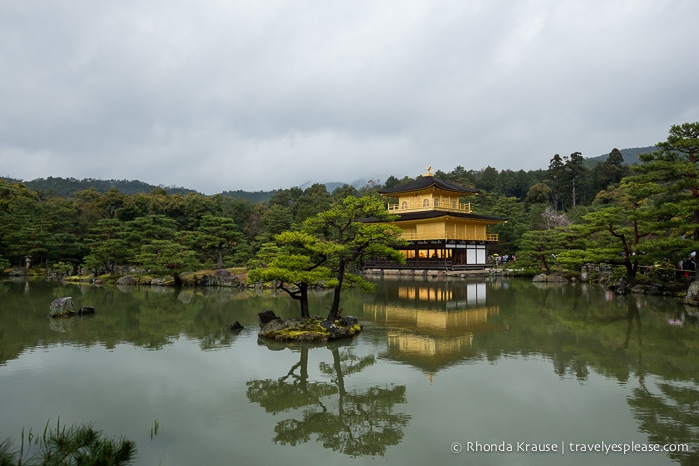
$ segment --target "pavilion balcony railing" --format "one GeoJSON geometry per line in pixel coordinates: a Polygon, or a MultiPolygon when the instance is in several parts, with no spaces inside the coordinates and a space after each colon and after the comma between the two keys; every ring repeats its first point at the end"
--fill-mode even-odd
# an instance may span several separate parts
{"type": "Polygon", "coordinates": [[[409,202],[405,201],[397,204],[388,204],[388,210],[392,213],[403,213],[419,211],[437,210],[450,212],[471,213],[471,204],[445,200],[434,199],[432,202],[409,202]]]}
{"type": "Polygon", "coordinates": [[[442,235],[431,233],[433,234],[426,234],[408,233],[404,232],[401,236],[401,238],[408,241],[431,240],[459,240],[480,241],[497,242],[499,238],[498,234],[482,234],[478,235],[460,234],[456,234],[448,232],[444,232],[442,235]]]}

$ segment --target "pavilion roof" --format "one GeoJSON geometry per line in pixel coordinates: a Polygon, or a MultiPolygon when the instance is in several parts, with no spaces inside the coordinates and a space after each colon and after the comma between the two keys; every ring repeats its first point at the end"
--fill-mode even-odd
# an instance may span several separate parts
{"type": "Polygon", "coordinates": [[[399,218],[395,221],[409,221],[443,217],[444,216],[467,219],[476,220],[491,221],[497,223],[504,222],[508,220],[506,217],[492,216],[478,215],[467,213],[449,211],[430,210],[426,211],[421,211],[402,213],[397,214],[399,218]]]}
{"type": "Polygon", "coordinates": [[[452,192],[456,194],[467,195],[477,194],[479,190],[459,185],[442,180],[430,175],[424,175],[426,176],[419,177],[415,180],[390,188],[378,190],[380,194],[389,196],[404,193],[425,190],[434,187],[444,191],[452,192]]]}

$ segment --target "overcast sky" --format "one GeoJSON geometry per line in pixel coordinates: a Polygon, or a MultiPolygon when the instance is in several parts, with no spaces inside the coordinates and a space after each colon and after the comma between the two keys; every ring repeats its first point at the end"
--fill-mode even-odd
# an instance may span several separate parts
{"type": "Polygon", "coordinates": [[[208,194],[240,189],[252,191],[296,187],[304,183],[417,176],[429,166],[447,172],[457,167],[523,170],[546,168],[552,156],[580,151],[586,158],[606,154],[612,149],[648,146],[666,139],[671,125],[699,121],[698,0],[539,0],[428,0],[420,1],[342,0],[196,0],[0,0],[0,175],[26,180],[52,176],[106,179],[136,179],[157,185],[186,187],[208,194]]]}

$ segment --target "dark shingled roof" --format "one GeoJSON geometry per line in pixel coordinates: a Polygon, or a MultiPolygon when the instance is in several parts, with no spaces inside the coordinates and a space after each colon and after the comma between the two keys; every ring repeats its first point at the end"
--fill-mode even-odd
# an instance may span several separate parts
{"type": "Polygon", "coordinates": [[[457,212],[440,211],[436,210],[432,210],[428,211],[408,212],[406,213],[398,214],[399,218],[395,221],[404,221],[424,219],[435,218],[446,216],[469,219],[502,222],[508,221],[506,217],[488,216],[457,212]]]}
{"type": "Polygon", "coordinates": [[[475,194],[479,192],[479,190],[462,186],[441,180],[438,179],[433,176],[423,176],[413,181],[402,184],[389,189],[377,190],[381,194],[388,195],[421,190],[429,188],[433,186],[443,190],[461,194],[475,194]]]}

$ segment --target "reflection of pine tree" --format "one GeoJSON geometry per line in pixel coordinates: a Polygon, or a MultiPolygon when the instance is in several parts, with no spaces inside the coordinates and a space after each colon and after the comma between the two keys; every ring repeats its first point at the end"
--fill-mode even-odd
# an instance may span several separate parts
{"type": "Polygon", "coordinates": [[[294,445],[307,442],[314,436],[324,447],[355,457],[362,455],[383,455],[388,446],[397,445],[403,437],[402,427],[407,425],[410,416],[393,412],[394,404],[405,402],[405,386],[372,387],[357,390],[346,387],[345,378],[375,363],[375,356],[358,357],[350,351],[342,352],[336,347],[331,349],[333,357],[332,363],[320,363],[320,372],[331,379],[331,383],[308,381],[308,348],[302,348],[300,361],[293,366],[287,375],[276,380],[249,380],[247,395],[250,400],[259,403],[265,410],[274,414],[291,409],[304,408],[301,419],[290,418],[278,422],[275,428],[275,443],[294,445]]]}
{"type": "Polygon", "coordinates": [[[642,375],[639,381],[641,386],[633,391],[633,395],[628,400],[636,418],[640,421],[640,430],[649,434],[649,441],[660,445],[679,444],[688,444],[691,452],[671,452],[667,453],[670,458],[684,465],[693,465],[699,463],[699,407],[697,401],[699,397],[699,392],[696,388],[685,385],[680,382],[666,381],[659,381],[656,385],[658,391],[652,392],[642,375]]]}
{"type": "Polygon", "coordinates": [[[258,403],[268,412],[275,414],[280,412],[303,407],[309,405],[321,403],[321,399],[330,395],[337,393],[337,387],[329,383],[308,381],[308,354],[309,348],[305,347],[300,350],[300,360],[289,371],[287,375],[278,379],[254,380],[247,382],[247,395],[249,400],[258,403]]]}

